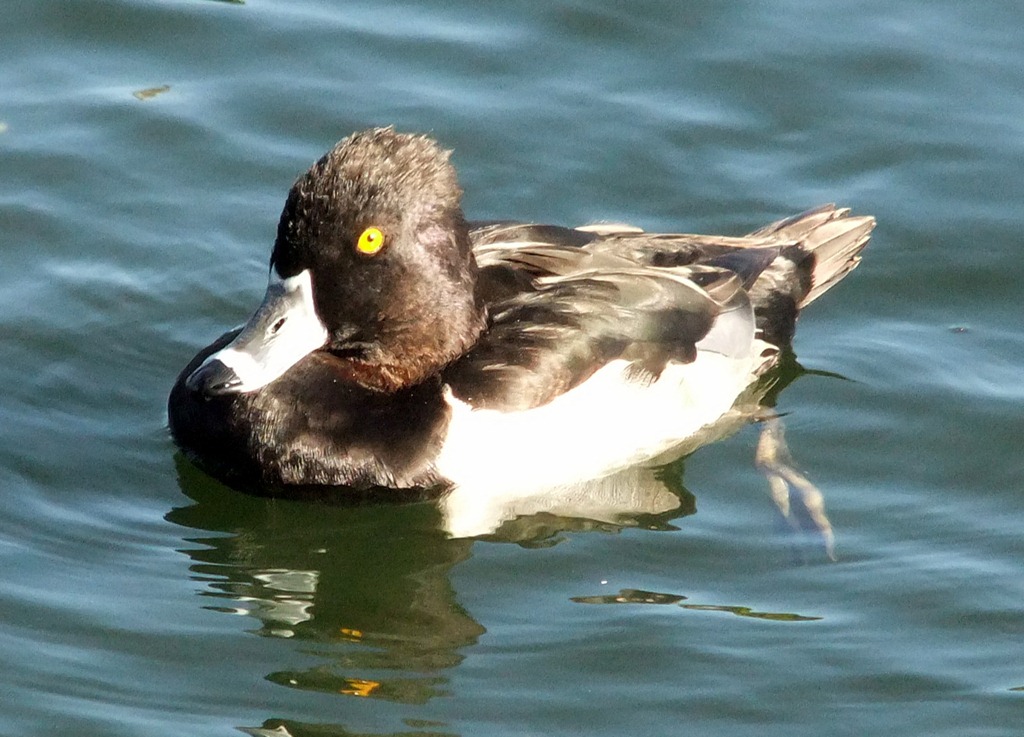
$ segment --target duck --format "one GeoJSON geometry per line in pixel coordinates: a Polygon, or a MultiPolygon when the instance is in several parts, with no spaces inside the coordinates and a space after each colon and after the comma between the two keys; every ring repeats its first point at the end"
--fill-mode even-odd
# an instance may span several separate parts
{"type": "Polygon", "coordinates": [[[767,375],[790,346],[800,312],[858,266],[876,220],[833,205],[820,206],[739,237],[649,232],[613,222],[572,227],[513,220],[467,221],[451,153],[430,137],[386,127],[353,133],[336,144],[295,181],[287,196],[272,247],[265,297],[248,320],[199,351],[178,375],[168,398],[168,430],[186,458],[207,474],[232,487],[261,495],[330,499],[441,499],[451,516],[470,507],[488,520],[460,525],[468,533],[493,527],[524,499],[545,500],[561,488],[579,497],[588,482],[624,478],[702,445],[767,375]]]}

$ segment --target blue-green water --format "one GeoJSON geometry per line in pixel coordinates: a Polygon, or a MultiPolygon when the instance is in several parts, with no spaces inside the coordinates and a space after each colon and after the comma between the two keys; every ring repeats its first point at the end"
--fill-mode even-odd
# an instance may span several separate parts
{"type": "Polygon", "coordinates": [[[487,735],[1012,735],[1024,724],[1024,439],[1021,235],[1024,231],[1024,8],[1007,2],[668,2],[372,3],[38,0],[6,6],[0,30],[0,383],[0,735],[321,735],[404,734],[487,735]],[[164,398],[179,367],[223,328],[243,321],[263,292],[267,257],[283,198],[293,178],[337,139],[358,128],[387,123],[433,134],[456,152],[470,218],[512,217],[572,223],[612,218],[664,230],[739,233],[820,202],[837,201],[880,221],[861,269],[807,312],[795,341],[798,359],[810,372],[780,397],[793,455],[823,491],[836,535],[836,561],[787,531],[753,462],[756,427],[700,451],[686,461],[684,481],[697,512],[625,527],[556,518],[522,520],[517,543],[445,539],[432,505],[340,509],[248,498],[212,483],[178,458],[165,430],[164,398]]]}

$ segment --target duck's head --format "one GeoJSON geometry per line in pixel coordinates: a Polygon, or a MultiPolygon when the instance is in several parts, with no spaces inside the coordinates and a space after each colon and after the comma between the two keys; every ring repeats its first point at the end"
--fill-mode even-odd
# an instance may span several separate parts
{"type": "Polygon", "coordinates": [[[328,351],[359,367],[352,374],[372,387],[389,391],[420,382],[471,347],[484,327],[484,309],[475,292],[476,272],[467,226],[460,207],[461,192],[448,154],[428,137],[400,134],[389,128],[356,133],[341,141],[295,182],[284,205],[270,262],[269,284],[262,304],[231,343],[205,360],[187,379],[189,389],[211,395],[251,392],[272,382],[312,351],[328,351]]]}

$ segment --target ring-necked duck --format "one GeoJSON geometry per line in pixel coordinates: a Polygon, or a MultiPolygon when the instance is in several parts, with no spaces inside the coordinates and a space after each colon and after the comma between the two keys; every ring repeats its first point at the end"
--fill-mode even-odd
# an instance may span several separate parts
{"type": "Polygon", "coordinates": [[[227,484],[264,493],[345,495],[390,488],[397,497],[430,492],[449,497],[513,499],[604,477],[694,445],[773,364],[792,336],[799,311],[855,268],[875,222],[829,205],[777,222],[744,237],[650,234],[621,224],[573,228],[512,222],[468,223],[460,207],[461,192],[447,151],[425,136],[400,134],[389,128],[356,133],[341,141],[297,180],[287,197],[274,244],[265,299],[247,323],[200,351],[182,371],[169,397],[169,425],[174,438],[190,459],[227,484]]]}

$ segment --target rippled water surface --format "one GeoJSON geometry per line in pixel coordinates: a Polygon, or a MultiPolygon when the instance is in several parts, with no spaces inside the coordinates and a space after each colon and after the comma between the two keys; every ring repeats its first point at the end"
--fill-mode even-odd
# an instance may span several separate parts
{"type": "Polygon", "coordinates": [[[370,4],[285,1],[38,0],[8,4],[0,30],[0,383],[0,735],[558,735],[1011,735],[1024,723],[1024,567],[1022,236],[1024,232],[1024,5],[1002,2],[569,2],[370,4]],[[491,540],[448,540],[432,504],[338,508],[249,498],[215,484],[178,457],[166,431],[165,396],[178,370],[199,347],[246,317],[261,295],[278,214],[292,179],[341,136],[377,123],[430,132],[454,150],[470,218],[510,217],[572,223],[611,218],[656,229],[739,233],[821,202],[836,201],[879,219],[861,269],[804,315],[794,349],[805,372],[778,397],[793,455],[823,492],[836,537],[835,559],[783,522],[754,463],[755,426],[686,459],[678,512],[603,522],[545,516],[522,519],[491,540]]]}

